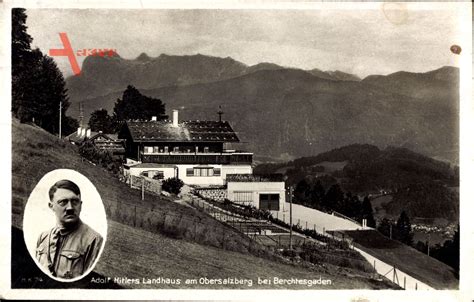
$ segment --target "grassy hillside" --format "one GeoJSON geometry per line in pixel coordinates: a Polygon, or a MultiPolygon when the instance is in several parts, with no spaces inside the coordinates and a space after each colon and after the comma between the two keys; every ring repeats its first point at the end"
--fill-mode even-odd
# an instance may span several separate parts
{"type": "Polygon", "coordinates": [[[385,262],[394,264],[399,269],[405,272],[410,272],[411,275],[421,281],[437,289],[455,289],[459,286],[459,282],[453,269],[447,265],[412,248],[397,241],[389,239],[378,232],[373,230],[367,230],[365,231],[344,231],[345,234],[353,238],[356,246],[385,262]]]}
{"type": "MultiPolygon", "coordinates": [[[[139,191],[131,189],[105,170],[81,159],[77,154],[76,147],[53,136],[34,126],[24,125],[13,119],[12,164],[12,214],[14,255],[26,255],[21,234],[23,211],[30,192],[45,173],[58,168],[74,169],[89,178],[96,186],[105,205],[109,224],[108,238],[102,258],[94,273],[109,277],[150,278],[165,278],[236,277],[247,278],[283,276],[288,278],[297,277],[310,279],[321,276],[333,280],[333,288],[386,288],[391,286],[385,282],[377,282],[361,274],[342,269],[329,269],[323,264],[318,266],[285,264],[285,260],[270,253],[256,244],[249,244],[249,238],[231,228],[220,223],[203,213],[160,197],[149,195],[142,201],[139,191]]],[[[28,256],[21,258],[14,256],[11,263],[15,269],[12,273],[13,280],[20,282],[16,287],[30,287],[33,285],[20,283],[23,277],[34,274],[33,266],[28,256]]],[[[90,276],[81,283],[70,284],[73,287],[91,287],[90,276]]],[[[174,286],[160,284],[148,285],[142,287],[165,288],[174,286]]],[[[52,287],[65,286],[52,283],[45,284],[40,283],[39,287],[52,287]]],[[[217,286],[206,285],[200,287],[217,288],[217,286]]]]}

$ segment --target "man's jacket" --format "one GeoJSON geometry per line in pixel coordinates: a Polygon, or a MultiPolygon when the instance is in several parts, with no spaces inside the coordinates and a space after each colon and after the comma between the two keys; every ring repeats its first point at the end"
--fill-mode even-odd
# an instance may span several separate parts
{"type": "Polygon", "coordinates": [[[48,269],[54,277],[69,279],[78,277],[84,274],[93,264],[98,255],[102,245],[103,238],[97,232],[81,221],[80,220],[74,230],[67,232],[56,227],[48,231],[43,232],[39,237],[37,244],[36,257],[42,266],[48,269]]]}

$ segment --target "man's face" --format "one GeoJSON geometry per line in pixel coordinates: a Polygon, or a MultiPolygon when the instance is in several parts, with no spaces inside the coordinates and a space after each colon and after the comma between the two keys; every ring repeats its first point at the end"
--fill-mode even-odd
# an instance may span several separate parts
{"type": "Polygon", "coordinates": [[[58,188],[54,194],[52,200],[49,204],[49,206],[56,216],[57,222],[61,225],[65,226],[72,225],[76,224],[79,220],[81,209],[81,203],[80,195],[77,195],[73,192],[67,189],[58,188]]]}

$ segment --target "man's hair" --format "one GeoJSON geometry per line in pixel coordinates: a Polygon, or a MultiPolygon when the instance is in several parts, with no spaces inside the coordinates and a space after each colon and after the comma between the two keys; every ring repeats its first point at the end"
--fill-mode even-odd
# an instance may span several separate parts
{"type": "Polygon", "coordinates": [[[71,191],[77,195],[80,195],[80,190],[78,186],[73,182],[69,180],[65,180],[65,179],[57,182],[50,188],[49,193],[49,197],[52,202],[53,198],[53,197],[57,189],[66,189],[71,191]]]}

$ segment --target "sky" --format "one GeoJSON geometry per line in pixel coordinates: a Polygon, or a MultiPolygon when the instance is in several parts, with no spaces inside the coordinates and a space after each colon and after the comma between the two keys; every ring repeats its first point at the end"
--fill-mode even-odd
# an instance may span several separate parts
{"type": "MultiPolygon", "coordinates": [[[[32,44],[46,53],[53,48],[63,48],[58,32],[66,32],[74,50],[86,48],[114,48],[122,58],[133,59],[144,52],[153,58],[163,53],[170,55],[192,55],[197,53],[220,57],[230,57],[248,65],[266,62],[304,69],[339,70],[363,77],[373,74],[387,74],[399,71],[426,72],[446,65],[457,66],[457,57],[449,49],[454,44],[461,44],[461,36],[458,14],[460,10],[445,4],[420,5],[388,3],[373,4],[371,9],[348,9],[344,6],[337,9],[327,9],[319,7],[315,9],[111,9],[27,9],[28,32],[34,39],[32,44]]],[[[72,70],[66,57],[55,57],[56,62],[66,76],[72,75],[72,70]]],[[[84,57],[77,57],[81,63],[84,57]]]]}

